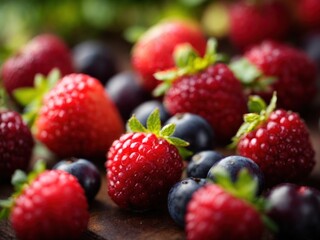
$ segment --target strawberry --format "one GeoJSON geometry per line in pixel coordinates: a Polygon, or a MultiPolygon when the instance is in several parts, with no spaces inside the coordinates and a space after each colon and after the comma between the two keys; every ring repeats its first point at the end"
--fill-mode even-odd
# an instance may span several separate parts
{"type": "Polygon", "coordinates": [[[297,182],[307,177],[312,170],[315,164],[315,153],[310,141],[308,130],[304,122],[297,113],[281,109],[275,110],[276,100],[275,93],[268,108],[263,100],[257,96],[251,97],[249,103],[251,113],[244,115],[245,122],[241,127],[233,140],[237,150],[238,154],[250,158],[258,164],[265,176],[266,185],[271,186],[283,182],[297,182]]]}
{"type": "Polygon", "coordinates": [[[34,141],[30,130],[27,126],[23,121],[21,116],[17,111],[10,110],[5,107],[5,96],[4,89],[0,89],[0,181],[2,180],[6,181],[10,179],[14,171],[18,169],[26,170],[29,164],[31,158],[32,152],[34,145],[34,141]]]}
{"type": "Polygon", "coordinates": [[[140,77],[141,83],[146,90],[152,91],[159,83],[154,77],[153,74],[157,72],[174,66],[172,55],[175,47],[179,44],[189,42],[201,55],[205,52],[206,40],[198,25],[194,23],[180,20],[169,21],[162,22],[154,26],[144,33],[135,45],[132,51],[132,58],[131,60],[133,67],[140,77]]]}
{"type": "Polygon", "coordinates": [[[123,131],[123,124],[120,116],[117,110],[109,98],[103,87],[99,81],[87,75],[81,74],[71,74],[64,77],[57,83],[54,82],[60,78],[54,70],[49,76],[47,81],[43,76],[36,77],[36,88],[30,89],[22,89],[15,92],[16,98],[25,104],[30,103],[26,110],[32,110],[24,115],[31,124],[34,120],[34,133],[36,138],[43,143],[53,152],[61,157],[99,157],[104,156],[113,141],[120,136],[123,131]],[[42,100],[41,95],[44,95],[42,100]]]}
{"type": "Polygon", "coordinates": [[[296,0],[296,9],[298,17],[298,19],[302,26],[307,28],[308,29],[316,30],[320,30],[320,13],[319,15],[320,9],[320,1],[318,0],[296,0]]]}
{"type": "Polygon", "coordinates": [[[174,69],[160,72],[155,75],[158,79],[165,81],[154,92],[158,95],[165,91],[164,104],[168,111],[173,115],[179,113],[183,113],[187,112],[199,115],[208,121],[216,135],[218,144],[224,143],[230,140],[241,124],[242,120],[242,116],[246,111],[246,102],[241,85],[227,65],[221,63],[213,64],[219,59],[220,55],[215,53],[216,43],[212,38],[208,43],[207,51],[203,59],[201,58],[193,51],[191,46],[186,44],[178,46],[174,53],[177,67],[174,69]]]}
{"type": "Polygon", "coordinates": [[[312,103],[316,93],[316,66],[307,56],[304,52],[284,44],[271,41],[266,41],[254,47],[245,53],[243,58],[231,64],[231,67],[236,75],[248,88],[250,94],[256,94],[262,96],[267,102],[271,99],[273,91],[276,91],[278,96],[278,103],[279,107],[295,111],[299,111],[312,103]],[[249,76],[246,80],[244,76],[249,76]],[[262,76],[272,76],[270,77],[264,77],[262,76]]]}
{"type": "Polygon", "coordinates": [[[209,239],[222,240],[229,239],[246,240],[253,239],[257,240],[261,239],[265,230],[264,222],[267,218],[264,216],[263,207],[258,206],[259,202],[255,196],[257,182],[252,179],[246,170],[241,170],[238,176],[236,183],[232,183],[230,177],[224,172],[217,176],[218,184],[209,183],[195,192],[187,206],[186,223],[186,235],[188,240],[202,240],[209,239]]]}
{"type": "Polygon", "coordinates": [[[64,76],[65,75],[74,72],[72,60],[69,50],[63,41],[57,36],[50,34],[45,34],[37,36],[29,42],[15,55],[10,58],[4,63],[0,73],[0,75],[3,80],[3,85],[10,95],[15,89],[23,87],[32,86],[36,74],[39,73],[46,75],[54,68],[58,68],[64,76]]]}
{"type": "Polygon", "coordinates": [[[189,145],[188,143],[180,139],[171,136],[175,129],[175,124],[169,124],[161,128],[159,109],[155,109],[150,115],[147,121],[147,130],[134,116],[128,120],[128,126],[132,132],[126,133],[113,143],[107,155],[106,167],[107,171],[108,193],[112,200],[121,208],[135,210],[147,210],[155,207],[164,202],[170,189],[181,177],[183,164],[181,155],[179,153],[178,148],[182,149],[181,147],[189,145]]]}
{"type": "Polygon", "coordinates": [[[74,176],[66,172],[59,170],[44,171],[45,168],[36,163],[36,170],[27,176],[23,172],[19,171],[14,175],[13,179],[17,192],[8,200],[3,200],[0,203],[3,208],[1,212],[1,217],[5,217],[9,216],[10,221],[18,239],[24,240],[51,239],[79,239],[82,233],[86,230],[89,218],[88,205],[82,188],[74,176]]]}
{"type": "Polygon", "coordinates": [[[231,6],[229,11],[230,19],[230,38],[232,43],[237,47],[241,49],[245,49],[266,39],[283,39],[288,34],[289,26],[288,13],[280,1],[248,1],[242,0],[235,3],[231,6]],[[255,4],[251,2],[257,2],[255,4]]]}

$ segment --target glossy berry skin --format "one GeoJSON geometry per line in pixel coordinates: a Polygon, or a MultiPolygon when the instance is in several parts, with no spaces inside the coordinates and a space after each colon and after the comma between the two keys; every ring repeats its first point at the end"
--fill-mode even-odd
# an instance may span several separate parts
{"type": "Polygon", "coordinates": [[[206,178],[211,167],[219,161],[225,157],[219,153],[215,151],[209,150],[206,151],[202,151],[192,156],[190,162],[188,163],[187,170],[187,175],[188,177],[201,178],[206,178]]]}
{"type": "Polygon", "coordinates": [[[229,11],[230,19],[230,38],[232,43],[237,47],[241,49],[246,49],[253,45],[257,44],[264,40],[269,39],[283,39],[288,34],[289,26],[289,17],[287,12],[285,8],[279,1],[275,1],[268,3],[266,2],[259,5],[251,4],[244,1],[239,1],[232,5],[229,11]]]}
{"type": "Polygon", "coordinates": [[[160,119],[162,124],[164,124],[171,116],[166,109],[162,103],[163,102],[161,102],[157,100],[150,100],[145,102],[144,102],[139,105],[132,111],[132,115],[136,115],[135,116],[145,127],[146,125],[147,119],[150,114],[154,109],[158,108],[160,113],[160,119]]]}
{"type": "Polygon", "coordinates": [[[283,182],[297,182],[307,177],[312,170],[315,164],[315,153],[311,144],[308,131],[305,124],[298,114],[292,112],[279,109],[271,113],[267,121],[255,130],[243,136],[240,140],[237,146],[237,152],[241,155],[250,158],[258,164],[265,176],[266,185],[271,186],[283,182]]]}
{"type": "Polygon", "coordinates": [[[320,11],[320,2],[317,0],[297,0],[296,6],[297,16],[298,14],[298,19],[302,26],[309,30],[319,30],[320,28],[320,17],[319,13],[320,11]]]}
{"type": "Polygon", "coordinates": [[[44,34],[42,35],[38,35],[29,42],[15,55],[6,60],[2,67],[0,76],[3,80],[3,84],[8,93],[11,94],[17,88],[33,86],[35,74],[39,73],[46,75],[54,68],[59,69],[62,75],[65,75],[74,72],[72,60],[70,52],[68,48],[62,40],[57,36],[49,34],[44,34]]]}
{"type": "Polygon", "coordinates": [[[18,238],[22,240],[59,239],[79,239],[82,233],[86,230],[89,218],[88,205],[83,190],[75,177],[68,173],[58,170],[52,170],[41,173],[28,187],[24,188],[23,192],[16,198],[14,206],[11,212],[10,219],[14,230],[18,238]]]}
{"type": "Polygon", "coordinates": [[[113,143],[108,153],[106,165],[107,171],[108,193],[112,200],[121,208],[135,210],[146,210],[157,207],[164,202],[171,187],[180,180],[183,166],[182,159],[178,152],[177,148],[161,138],[157,138],[153,133],[126,133],[113,143]]]}
{"type": "Polygon", "coordinates": [[[247,59],[261,70],[265,76],[272,76],[277,79],[270,87],[270,91],[254,91],[253,93],[261,96],[268,102],[271,98],[273,91],[277,91],[277,107],[295,111],[300,111],[310,104],[314,98],[316,93],[316,65],[309,59],[305,53],[289,46],[281,43],[266,41],[258,45],[257,45],[245,53],[245,58],[247,59]]]}
{"type": "Polygon", "coordinates": [[[268,208],[266,214],[277,224],[279,231],[278,229],[277,239],[290,240],[315,240],[320,239],[320,194],[318,190],[307,186],[300,186],[292,184],[281,184],[272,189],[267,197],[268,208]]]}
{"type": "Polygon", "coordinates": [[[256,209],[248,203],[241,199],[235,197],[230,194],[217,185],[213,184],[208,184],[195,192],[187,207],[186,224],[186,234],[188,240],[198,240],[213,239],[217,240],[234,239],[242,240],[255,239],[261,239],[264,229],[262,221],[260,216],[256,209]]]}
{"type": "Polygon", "coordinates": [[[99,81],[87,75],[81,74],[70,74],[61,79],[55,87],[44,97],[43,104],[40,110],[39,115],[35,123],[36,129],[36,137],[52,151],[60,157],[99,157],[104,156],[111,143],[120,136],[123,131],[123,123],[117,110],[112,102],[107,95],[103,87],[99,81]]]}
{"type": "Polygon", "coordinates": [[[11,176],[16,169],[26,170],[29,164],[31,158],[32,152],[34,145],[34,141],[31,133],[29,129],[23,121],[19,113],[12,111],[7,110],[1,111],[0,109],[0,181],[2,180],[7,181],[11,179],[11,176]]]}
{"type": "Polygon", "coordinates": [[[134,69],[140,77],[139,79],[146,90],[151,91],[161,82],[155,79],[153,75],[157,72],[162,70],[166,70],[174,66],[173,53],[176,46],[183,43],[189,43],[198,51],[200,55],[204,54],[206,46],[206,39],[199,26],[192,22],[177,20],[172,20],[159,23],[160,24],[155,25],[142,35],[133,48],[131,61],[134,69]]]}
{"type": "Polygon", "coordinates": [[[245,97],[240,83],[235,77],[229,68],[224,64],[217,64],[209,67],[205,70],[197,74],[183,77],[177,79],[166,93],[164,99],[164,104],[170,114],[184,113],[186,112],[196,114],[204,118],[212,127],[217,139],[218,144],[224,143],[230,141],[231,137],[235,134],[242,122],[242,116],[247,110],[245,97]]]}
{"type": "Polygon", "coordinates": [[[72,53],[73,59],[75,66],[77,72],[86,74],[91,76],[97,79],[104,85],[111,77],[117,73],[117,68],[116,59],[111,49],[104,42],[96,40],[86,40],[88,41],[81,42],[74,47],[72,53]]]}
{"type": "Polygon", "coordinates": [[[320,32],[318,33],[316,33],[305,35],[302,41],[302,47],[303,51],[305,51],[309,58],[316,64],[318,72],[320,69],[320,32]]]}
{"type": "Polygon", "coordinates": [[[85,159],[76,159],[73,158],[69,159],[63,160],[54,165],[52,169],[56,169],[65,171],[71,174],[76,177],[78,181],[84,190],[87,198],[88,202],[90,202],[94,199],[100,188],[101,184],[101,177],[99,171],[95,165],[91,162],[85,159]]]}
{"type": "Polygon", "coordinates": [[[257,181],[258,185],[257,194],[261,193],[263,191],[264,185],[264,177],[262,172],[259,167],[255,162],[248,158],[240,156],[229,156],[222,159],[212,166],[208,172],[207,179],[212,180],[214,183],[215,179],[215,173],[221,171],[221,169],[225,170],[228,174],[230,174],[231,179],[234,183],[236,181],[240,170],[244,169],[244,168],[248,170],[252,177],[257,181]]]}
{"type": "Polygon", "coordinates": [[[176,127],[175,131],[173,134],[174,137],[177,137],[187,141],[190,145],[186,148],[194,153],[204,150],[208,150],[213,148],[215,143],[214,134],[213,130],[209,123],[205,119],[198,115],[189,113],[178,113],[170,118],[165,124],[174,123],[176,127]]]}
{"type": "Polygon", "coordinates": [[[186,178],[175,184],[170,190],[168,194],[168,210],[171,217],[179,226],[184,227],[185,223],[185,217],[187,206],[194,192],[201,188],[201,187],[205,185],[206,181],[205,179],[193,178],[186,178]]]}
{"type": "Polygon", "coordinates": [[[123,120],[125,121],[129,119],[134,108],[151,98],[150,94],[145,90],[142,87],[138,81],[135,73],[131,72],[121,72],[110,79],[106,85],[105,88],[108,94],[117,107],[120,113],[123,120]]]}

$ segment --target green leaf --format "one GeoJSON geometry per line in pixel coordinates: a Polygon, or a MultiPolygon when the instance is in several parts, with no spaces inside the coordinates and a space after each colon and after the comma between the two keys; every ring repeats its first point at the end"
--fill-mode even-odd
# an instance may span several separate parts
{"type": "Polygon", "coordinates": [[[273,233],[277,233],[279,230],[279,228],[277,224],[270,218],[264,214],[261,215],[262,219],[262,220],[265,226],[273,233]]]}
{"type": "Polygon", "coordinates": [[[216,39],[212,38],[210,38],[207,42],[206,50],[204,58],[205,59],[211,63],[209,63],[210,65],[213,64],[215,62],[217,53],[216,54],[217,50],[217,46],[218,44],[216,39]]]}
{"type": "Polygon", "coordinates": [[[164,83],[159,84],[153,91],[152,95],[156,97],[162,96],[163,95],[170,89],[171,85],[171,84],[167,82],[162,82],[164,83]]]}
{"type": "Polygon", "coordinates": [[[136,132],[147,132],[147,130],[134,115],[128,120],[128,128],[131,130],[129,131],[136,132]]]}
{"type": "Polygon", "coordinates": [[[60,79],[61,78],[61,74],[59,70],[56,68],[55,68],[51,70],[47,78],[46,91],[47,91],[53,88],[57,83],[60,79]]]}
{"type": "Polygon", "coordinates": [[[178,69],[170,69],[172,70],[161,71],[154,74],[154,77],[158,80],[165,81],[163,80],[168,80],[170,81],[176,79],[178,77],[177,70],[178,69]]]}
{"type": "Polygon", "coordinates": [[[28,182],[32,182],[37,176],[46,170],[46,165],[44,161],[42,160],[38,160],[34,165],[32,171],[28,174],[27,179],[28,177],[28,182]]]}
{"type": "Polygon", "coordinates": [[[260,114],[261,111],[266,109],[267,107],[267,106],[264,100],[259,96],[253,95],[255,96],[249,96],[248,106],[249,112],[254,113],[260,114]]]}
{"type": "Polygon", "coordinates": [[[149,116],[147,120],[147,129],[153,133],[156,133],[154,134],[159,135],[161,128],[160,113],[158,108],[156,108],[149,116]]]}
{"type": "Polygon", "coordinates": [[[242,58],[238,60],[233,62],[229,65],[231,70],[232,70],[235,75],[243,84],[247,85],[251,84],[256,80],[262,75],[262,73],[256,66],[252,64],[245,58],[242,58]]]}
{"type": "Polygon", "coordinates": [[[179,44],[179,45],[175,47],[173,54],[175,65],[179,68],[183,68],[193,64],[193,61],[197,58],[199,58],[199,55],[192,46],[188,43],[182,43],[184,44],[179,44]]]}
{"type": "Polygon", "coordinates": [[[11,183],[14,187],[17,192],[21,191],[22,188],[25,183],[27,183],[27,177],[26,173],[21,170],[19,170],[19,169],[15,171],[12,177],[11,182],[11,183]]]}
{"type": "Polygon", "coordinates": [[[17,102],[23,106],[26,106],[32,102],[34,98],[37,94],[38,93],[37,89],[30,87],[22,87],[24,88],[19,88],[13,91],[13,95],[17,102]]]}
{"type": "Polygon", "coordinates": [[[266,114],[267,118],[276,108],[277,98],[277,93],[275,92],[273,92],[273,96],[272,97],[269,105],[267,106],[266,110],[266,114]]]}
{"type": "Polygon", "coordinates": [[[253,202],[254,199],[258,189],[258,183],[256,178],[255,180],[251,174],[252,173],[249,173],[248,169],[244,168],[240,170],[240,171],[238,174],[237,180],[235,183],[235,187],[237,188],[238,192],[238,197],[248,200],[249,202],[253,202]]]}
{"type": "Polygon", "coordinates": [[[174,123],[172,123],[165,125],[160,131],[160,136],[162,137],[166,137],[170,136],[174,133],[176,126],[174,123]]]}
{"type": "Polygon", "coordinates": [[[189,150],[184,147],[177,147],[179,152],[179,153],[183,159],[187,159],[189,157],[193,155],[193,152],[189,150]]]}
{"type": "Polygon", "coordinates": [[[167,137],[166,139],[169,143],[178,147],[185,147],[189,146],[189,143],[186,141],[179,138],[170,136],[171,137],[167,137]]]}
{"type": "Polygon", "coordinates": [[[247,113],[249,114],[245,114],[244,117],[244,121],[247,123],[251,123],[260,119],[260,115],[259,115],[255,113],[247,113]]]}
{"type": "Polygon", "coordinates": [[[0,212],[0,220],[5,219],[7,219],[9,217],[11,208],[13,204],[13,202],[11,198],[10,198],[6,200],[0,200],[0,207],[2,208],[0,212]]]}

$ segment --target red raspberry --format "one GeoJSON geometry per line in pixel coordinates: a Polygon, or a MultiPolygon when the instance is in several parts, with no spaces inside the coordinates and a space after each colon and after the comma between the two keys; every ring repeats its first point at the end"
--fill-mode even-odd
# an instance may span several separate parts
{"type": "Polygon", "coordinates": [[[32,153],[34,142],[32,135],[29,129],[23,121],[19,113],[12,111],[7,110],[3,111],[0,110],[0,180],[8,180],[16,169],[26,170],[29,164],[32,153]]]}
{"type": "Polygon", "coordinates": [[[261,217],[258,211],[249,203],[232,195],[219,186],[214,184],[208,184],[194,193],[191,200],[188,205],[186,219],[186,234],[188,240],[213,239],[217,240],[234,239],[242,240],[255,239],[261,239],[264,229],[261,217]]]}
{"type": "Polygon", "coordinates": [[[320,9],[320,1],[318,0],[297,0],[296,7],[297,14],[299,20],[303,26],[309,29],[319,30],[320,28],[320,13],[319,15],[320,9]]]}

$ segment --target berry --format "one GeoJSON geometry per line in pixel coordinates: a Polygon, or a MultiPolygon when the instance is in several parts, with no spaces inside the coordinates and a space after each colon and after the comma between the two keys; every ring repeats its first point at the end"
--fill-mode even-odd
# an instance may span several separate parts
{"type": "Polygon", "coordinates": [[[160,115],[160,119],[162,124],[166,122],[170,117],[171,116],[167,111],[164,106],[160,101],[156,100],[151,100],[144,102],[137,106],[132,112],[139,121],[145,126],[146,126],[148,116],[157,108],[159,109],[160,115]]]}
{"type": "Polygon", "coordinates": [[[305,51],[309,58],[316,64],[318,72],[319,70],[320,72],[320,33],[316,33],[312,34],[309,34],[303,37],[302,46],[303,51],[305,51]]]}
{"type": "Polygon", "coordinates": [[[269,2],[265,1],[264,3],[254,5],[256,4],[249,3],[245,1],[239,1],[232,5],[229,12],[230,18],[230,38],[232,43],[237,47],[241,49],[245,49],[266,39],[283,39],[288,34],[289,26],[289,17],[287,12],[285,8],[281,2],[277,1],[269,2]]]}
{"type": "Polygon", "coordinates": [[[203,186],[206,182],[206,180],[204,179],[192,178],[188,178],[176,183],[170,190],[168,196],[168,210],[170,215],[175,222],[182,227],[184,227],[185,223],[185,217],[187,205],[191,199],[193,193],[203,186]]]}
{"type": "Polygon", "coordinates": [[[3,80],[3,84],[8,93],[11,94],[17,88],[33,86],[35,75],[39,73],[46,75],[54,68],[59,69],[62,75],[65,75],[74,72],[72,60],[69,50],[63,41],[58,36],[47,34],[39,35],[26,44],[17,54],[6,60],[2,67],[0,75],[3,80]]]}
{"type": "Polygon", "coordinates": [[[240,129],[245,131],[239,131],[235,140],[237,142],[237,152],[238,154],[251,159],[258,164],[265,177],[266,185],[271,186],[283,182],[297,182],[307,177],[312,170],[315,164],[314,157],[315,153],[311,144],[308,130],[304,122],[297,113],[280,109],[275,110],[276,99],[275,94],[270,105],[266,108],[265,103],[258,97],[250,100],[257,105],[261,104],[260,110],[260,116],[257,112],[248,114],[244,117],[246,121],[240,129]]]}
{"type": "Polygon", "coordinates": [[[242,199],[236,197],[217,185],[213,184],[208,184],[197,191],[196,191],[188,205],[186,219],[186,234],[188,240],[209,239],[221,240],[228,239],[236,239],[240,240],[255,239],[261,239],[262,235],[264,229],[260,214],[257,211],[251,204],[242,199]]]}
{"type": "Polygon", "coordinates": [[[9,180],[14,171],[18,169],[26,170],[29,164],[31,158],[32,152],[34,145],[34,141],[31,133],[29,129],[23,121],[19,113],[13,111],[5,110],[0,110],[0,180],[9,180]]]}
{"type": "Polygon", "coordinates": [[[128,126],[132,132],[123,135],[113,143],[107,155],[107,160],[105,165],[107,169],[108,193],[112,200],[121,208],[136,210],[147,210],[158,206],[164,202],[171,187],[181,178],[183,163],[177,147],[187,146],[186,141],[172,137],[171,136],[174,130],[174,124],[166,125],[161,131],[160,115],[158,110],[155,110],[149,117],[147,122],[148,130],[134,117],[129,119],[128,126]]]}
{"type": "Polygon", "coordinates": [[[187,170],[187,175],[188,177],[201,178],[206,178],[210,169],[213,165],[225,157],[216,151],[212,151],[208,150],[206,151],[202,151],[192,156],[190,162],[188,163],[187,170]]]}
{"type": "Polygon", "coordinates": [[[271,190],[266,199],[268,204],[267,213],[270,218],[277,224],[278,228],[277,237],[284,240],[315,240],[320,239],[320,192],[317,190],[307,186],[301,186],[285,183],[287,184],[282,184],[275,187],[271,190]]]}
{"type": "MultiPolygon", "coordinates": [[[[53,170],[31,175],[30,174],[23,184],[25,185],[15,186],[21,191],[11,197],[10,207],[2,210],[2,214],[9,214],[10,221],[18,239],[24,240],[51,239],[79,239],[83,232],[86,230],[89,218],[88,205],[83,190],[75,177],[66,172],[58,170],[53,170]]],[[[21,178],[24,175],[19,174],[21,178]]]]}
{"type": "Polygon", "coordinates": [[[215,63],[221,56],[215,53],[216,43],[212,38],[208,42],[205,56],[203,58],[199,56],[189,44],[178,45],[174,53],[176,64],[176,68],[160,72],[155,75],[158,79],[164,82],[155,89],[155,94],[159,95],[165,92],[164,100],[164,104],[169,113],[173,115],[180,113],[192,113],[203,117],[211,126],[216,136],[217,144],[224,144],[229,141],[241,124],[242,120],[242,116],[246,111],[246,102],[241,85],[227,65],[220,63],[215,63]]]}
{"type": "Polygon", "coordinates": [[[77,72],[83,73],[91,76],[97,79],[104,85],[113,75],[117,73],[117,66],[115,57],[111,49],[107,45],[100,41],[94,40],[87,40],[76,45],[73,49],[73,60],[75,64],[75,68],[77,72]]]}
{"type": "Polygon", "coordinates": [[[257,181],[258,185],[257,193],[261,193],[264,187],[264,177],[259,167],[255,162],[248,158],[240,156],[229,156],[222,159],[215,164],[210,168],[208,172],[207,179],[211,179],[214,183],[216,180],[214,175],[218,173],[222,170],[227,172],[230,176],[232,181],[234,182],[237,180],[239,173],[243,168],[247,169],[253,178],[257,181]]]}
{"type": "Polygon", "coordinates": [[[302,110],[312,102],[316,93],[316,65],[309,59],[305,53],[289,46],[280,43],[265,41],[245,53],[244,57],[252,64],[256,67],[266,76],[271,76],[275,78],[275,81],[266,89],[256,91],[254,90],[250,92],[262,96],[267,102],[271,99],[273,90],[277,92],[278,100],[278,106],[285,109],[296,111],[302,110]]]}
{"type": "Polygon", "coordinates": [[[190,143],[187,149],[194,153],[204,150],[208,150],[213,148],[214,144],[214,133],[211,127],[207,121],[203,118],[195,114],[187,113],[183,113],[181,114],[177,114],[171,117],[165,124],[173,123],[176,125],[176,129],[172,136],[180,138],[190,143]]]}
{"type": "Polygon", "coordinates": [[[319,16],[320,8],[320,2],[317,0],[297,0],[296,6],[297,16],[298,14],[298,19],[302,26],[310,30],[319,30],[320,28],[320,14],[319,16]]]}
{"type": "Polygon", "coordinates": [[[54,165],[52,169],[56,169],[65,171],[71,174],[76,177],[78,181],[84,190],[88,201],[92,201],[95,197],[99,190],[101,185],[101,179],[99,171],[95,165],[91,162],[85,159],[78,159],[73,158],[69,159],[63,160],[54,165]]]}
{"type": "Polygon", "coordinates": [[[202,55],[204,52],[206,44],[206,40],[199,26],[191,22],[174,20],[176,21],[168,21],[162,22],[150,28],[147,32],[143,34],[135,45],[132,52],[132,58],[131,60],[133,67],[140,77],[141,82],[145,89],[152,91],[160,82],[155,79],[153,75],[158,71],[173,67],[174,63],[172,57],[173,52],[175,47],[179,44],[188,42],[202,55]]]}
{"type": "Polygon", "coordinates": [[[149,93],[146,92],[138,82],[136,74],[132,72],[121,72],[110,79],[107,84],[105,88],[107,91],[110,97],[117,107],[124,121],[128,120],[131,115],[131,113],[135,107],[147,100],[150,99],[149,93]]]}

